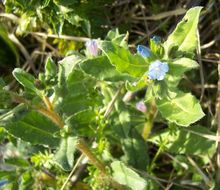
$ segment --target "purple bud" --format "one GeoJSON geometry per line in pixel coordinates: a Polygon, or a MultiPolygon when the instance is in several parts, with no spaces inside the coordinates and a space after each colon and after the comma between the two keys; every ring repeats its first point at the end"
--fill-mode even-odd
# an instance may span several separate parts
{"type": "Polygon", "coordinates": [[[90,40],[86,42],[86,46],[87,50],[88,53],[93,56],[97,56],[98,54],[98,45],[96,40],[90,40]]]}
{"type": "Polygon", "coordinates": [[[144,102],[145,101],[141,101],[137,103],[136,102],[136,106],[137,110],[141,111],[142,113],[146,113],[147,112],[147,108],[144,102]]]}

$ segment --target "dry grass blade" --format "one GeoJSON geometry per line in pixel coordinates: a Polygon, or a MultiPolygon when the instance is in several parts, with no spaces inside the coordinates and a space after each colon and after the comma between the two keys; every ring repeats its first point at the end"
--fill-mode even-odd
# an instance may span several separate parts
{"type": "Polygon", "coordinates": [[[138,20],[154,20],[152,21],[164,19],[168,17],[182,15],[186,13],[186,10],[182,8],[179,9],[177,9],[170,11],[163,12],[156,15],[151,16],[139,17],[132,17],[133,19],[138,20]]]}
{"type": "Polygon", "coordinates": [[[54,38],[67,40],[71,40],[79,42],[85,42],[89,40],[90,40],[90,38],[84,37],[79,37],[64,35],[48,34],[47,34],[40,32],[29,32],[29,34],[37,35],[42,37],[49,38],[54,38]]]}

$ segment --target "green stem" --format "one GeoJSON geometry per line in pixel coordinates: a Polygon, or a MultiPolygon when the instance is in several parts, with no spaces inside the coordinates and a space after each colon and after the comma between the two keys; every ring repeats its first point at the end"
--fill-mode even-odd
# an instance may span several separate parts
{"type": "Polygon", "coordinates": [[[125,190],[124,186],[120,184],[113,179],[112,178],[112,177],[108,175],[105,165],[93,154],[86,144],[81,138],[78,142],[77,147],[77,149],[81,151],[90,161],[96,168],[100,170],[103,175],[105,175],[113,187],[117,189],[118,190],[125,190]]]}
{"type": "Polygon", "coordinates": [[[83,160],[84,155],[82,154],[78,159],[72,170],[67,178],[62,186],[60,190],[64,190],[65,188],[65,187],[72,176],[79,163],[83,160]]]}
{"type": "Polygon", "coordinates": [[[157,109],[154,102],[150,105],[152,106],[149,106],[150,110],[150,112],[146,114],[147,121],[144,125],[144,127],[142,133],[142,137],[146,140],[147,140],[151,132],[151,130],[153,126],[154,119],[157,112],[157,109]]]}
{"type": "Polygon", "coordinates": [[[146,140],[147,140],[151,132],[151,130],[153,126],[153,122],[150,118],[144,125],[144,127],[142,133],[142,137],[146,140]]]}
{"type": "Polygon", "coordinates": [[[107,173],[105,166],[91,151],[86,144],[82,139],[80,139],[78,140],[77,149],[79,150],[85,155],[86,155],[92,164],[97,168],[104,174],[106,175],[107,173]]]}
{"type": "MultiPolygon", "coordinates": [[[[114,180],[113,180],[111,176],[109,176],[105,166],[92,152],[88,147],[85,142],[81,139],[78,140],[77,149],[79,150],[85,155],[96,168],[100,170],[103,175],[105,175],[113,187],[117,189],[118,190],[125,190],[124,186],[123,186],[114,180]]],[[[56,123],[60,128],[63,128],[64,124],[62,119],[53,109],[53,107],[49,99],[44,97],[43,102],[44,100],[46,107],[47,105],[47,109],[37,109],[39,110],[46,115],[48,115],[50,119],[56,123]]],[[[116,98],[118,96],[117,94],[116,98]]]]}
{"type": "Polygon", "coordinates": [[[156,161],[163,149],[163,145],[161,145],[158,150],[153,159],[149,167],[148,172],[151,173],[155,166],[155,163],[156,161]]]}

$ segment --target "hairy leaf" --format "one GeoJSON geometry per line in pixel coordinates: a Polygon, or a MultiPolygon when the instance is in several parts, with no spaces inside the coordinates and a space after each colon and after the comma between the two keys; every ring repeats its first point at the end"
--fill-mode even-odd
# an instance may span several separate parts
{"type": "Polygon", "coordinates": [[[148,69],[149,63],[144,58],[137,54],[136,55],[132,55],[129,51],[129,50],[119,46],[120,45],[115,44],[111,42],[103,41],[104,42],[100,42],[100,47],[105,54],[108,58],[111,64],[115,66],[118,71],[124,73],[128,73],[130,76],[135,77],[141,77],[148,69]]]}
{"type": "Polygon", "coordinates": [[[128,137],[124,138],[121,139],[122,147],[123,150],[125,154],[122,159],[128,164],[138,169],[145,170],[147,166],[149,160],[148,153],[148,147],[145,141],[141,135],[134,129],[132,129],[128,137]]]}
{"type": "MultiPolygon", "coordinates": [[[[7,115],[7,122],[5,118],[4,117],[4,121],[0,120],[0,125],[5,128],[8,132],[15,136],[33,144],[40,144],[47,145],[53,147],[57,146],[59,142],[58,138],[54,137],[54,134],[58,132],[59,130],[58,126],[57,126],[49,119],[43,115],[35,111],[26,112],[26,108],[20,107],[22,108],[15,107],[11,112],[4,114],[7,115]]],[[[2,115],[1,118],[3,117],[2,115]]]]}
{"type": "Polygon", "coordinates": [[[147,186],[147,181],[141,177],[135,172],[131,169],[126,166],[126,165],[119,161],[115,161],[111,163],[111,167],[113,171],[113,179],[120,183],[120,184],[125,185],[132,189],[133,190],[145,190],[147,186]]]}
{"type": "Polygon", "coordinates": [[[66,124],[71,127],[72,130],[79,135],[87,136],[91,136],[95,135],[96,129],[96,128],[94,129],[92,128],[94,123],[95,126],[97,126],[96,121],[96,117],[97,115],[96,110],[88,109],[85,110],[83,110],[76,113],[67,118],[65,121],[66,124]]]}
{"type": "Polygon", "coordinates": [[[175,46],[177,47],[177,51],[181,52],[185,52],[192,53],[195,49],[197,45],[197,27],[199,19],[200,12],[202,8],[203,7],[193,7],[195,8],[191,8],[186,14],[180,23],[179,22],[175,29],[170,35],[167,40],[164,44],[165,49],[166,53],[170,53],[168,52],[175,46]]]}
{"type": "Polygon", "coordinates": [[[45,72],[46,78],[50,79],[48,78],[52,77],[56,76],[57,72],[57,68],[56,65],[51,57],[48,57],[46,61],[45,68],[45,72]]]}
{"type": "Polygon", "coordinates": [[[126,74],[118,72],[114,66],[110,64],[110,63],[107,57],[105,56],[102,56],[91,59],[88,59],[84,61],[80,64],[80,66],[84,72],[98,79],[99,80],[113,81],[114,82],[127,80],[133,80],[131,79],[133,78],[126,74]]]}
{"type": "Polygon", "coordinates": [[[101,99],[102,95],[100,94],[96,88],[96,81],[95,79],[90,77],[78,69],[74,69],[67,75],[69,76],[65,78],[64,73],[60,75],[64,76],[58,80],[63,80],[61,84],[60,85],[60,91],[58,88],[56,93],[59,97],[59,99],[56,103],[55,108],[59,113],[69,116],[78,112],[89,108],[93,106],[93,110],[97,106],[101,104],[101,99]]]}
{"type": "Polygon", "coordinates": [[[128,33],[126,34],[120,34],[118,29],[112,29],[114,30],[110,30],[107,35],[106,38],[106,40],[112,41],[114,43],[118,45],[127,49],[128,49],[128,45],[127,43],[128,33]]]}
{"type": "Polygon", "coordinates": [[[58,165],[63,169],[67,171],[71,170],[73,166],[74,162],[74,154],[76,149],[75,149],[77,141],[77,138],[75,137],[70,136],[62,139],[59,147],[57,152],[55,156],[55,160],[58,165]]]}
{"type": "Polygon", "coordinates": [[[35,92],[37,92],[37,90],[34,84],[35,80],[35,78],[33,76],[22,69],[18,68],[16,68],[15,70],[14,68],[12,75],[13,73],[13,75],[20,84],[26,88],[35,92]]]}
{"type": "Polygon", "coordinates": [[[187,58],[179,58],[181,59],[176,59],[170,62],[169,65],[169,70],[166,76],[167,84],[170,86],[174,86],[174,87],[178,85],[179,81],[182,79],[182,75],[186,72],[192,69],[200,67],[199,66],[199,64],[195,61],[191,59],[187,58]]]}
{"type": "Polygon", "coordinates": [[[202,118],[204,114],[198,100],[193,96],[189,93],[178,92],[177,96],[173,98],[169,98],[165,97],[161,99],[157,99],[156,102],[158,110],[159,110],[163,117],[167,119],[168,121],[176,123],[177,125],[184,126],[188,126],[202,118]]]}
{"type": "Polygon", "coordinates": [[[193,127],[183,128],[177,128],[173,130],[169,129],[164,130],[158,134],[152,136],[149,140],[150,141],[157,144],[163,144],[166,150],[172,153],[179,154],[189,154],[201,156],[205,156],[211,158],[215,152],[215,141],[211,140],[203,136],[214,135],[212,136],[216,135],[206,128],[201,126],[191,126],[193,127]]]}

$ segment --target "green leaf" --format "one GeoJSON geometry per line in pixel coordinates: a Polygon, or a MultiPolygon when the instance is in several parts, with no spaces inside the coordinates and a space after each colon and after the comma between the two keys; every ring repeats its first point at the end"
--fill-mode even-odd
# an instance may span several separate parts
{"type": "Polygon", "coordinates": [[[69,9],[66,9],[66,14],[64,14],[64,18],[70,23],[73,25],[78,26],[76,27],[80,27],[80,25],[84,22],[83,19],[83,18],[76,14],[72,14],[74,13],[69,9]]]}
{"type": "Polygon", "coordinates": [[[165,50],[167,54],[169,53],[172,48],[176,46],[178,52],[184,52],[193,53],[197,45],[197,27],[199,20],[200,10],[201,12],[202,7],[194,7],[187,11],[186,15],[184,17],[180,23],[178,23],[178,24],[174,31],[170,35],[167,40],[164,44],[165,50]]]}
{"type": "Polygon", "coordinates": [[[121,139],[122,148],[125,154],[122,158],[124,162],[133,167],[138,169],[145,170],[147,166],[149,160],[148,153],[148,149],[147,145],[145,141],[142,137],[135,129],[131,129],[131,130],[128,137],[124,138],[121,139]]]}
{"type": "Polygon", "coordinates": [[[120,183],[120,184],[125,185],[132,189],[133,190],[145,190],[147,186],[147,181],[141,177],[135,172],[131,169],[126,166],[126,165],[119,161],[115,161],[111,163],[111,167],[113,172],[113,179],[120,183]]]}
{"type": "Polygon", "coordinates": [[[118,28],[112,30],[110,30],[107,35],[106,38],[106,40],[111,41],[116,44],[127,49],[128,49],[128,45],[127,43],[128,37],[128,33],[126,34],[120,34],[118,28]]]}
{"type": "MultiPolygon", "coordinates": [[[[171,88],[169,88],[168,83],[170,82],[167,82],[164,80],[160,81],[154,81],[154,83],[149,85],[149,87],[148,85],[149,91],[150,93],[146,95],[150,95],[150,94],[154,96],[154,98],[158,99],[162,99],[167,97],[175,97],[176,95],[176,93],[171,91],[171,89],[174,90],[171,88]]],[[[148,97],[150,96],[146,97],[146,99],[150,98],[148,97]]]]}
{"type": "Polygon", "coordinates": [[[104,53],[108,58],[111,64],[115,66],[118,71],[123,73],[127,73],[131,76],[134,77],[141,77],[148,69],[149,64],[144,58],[137,54],[133,55],[131,54],[129,50],[119,46],[120,45],[118,45],[111,42],[104,41],[100,42],[100,47],[104,53]]]}
{"type": "Polygon", "coordinates": [[[148,103],[154,100],[155,96],[154,97],[154,92],[153,85],[149,85],[147,88],[144,100],[147,104],[148,103]]]}
{"type": "Polygon", "coordinates": [[[92,37],[91,30],[91,22],[85,18],[84,17],[81,23],[82,29],[85,33],[87,36],[91,38],[92,37]]]}
{"type": "Polygon", "coordinates": [[[171,75],[177,76],[181,76],[183,73],[192,69],[200,67],[199,66],[199,64],[195,61],[191,59],[187,58],[180,58],[175,60],[170,63],[169,64],[169,73],[171,73],[171,75]]]}
{"type": "Polygon", "coordinates": [[[59,95],[59,101],[56,103],[55,108],[57,112],[61,114],[66,114],[64,115],[69,116],[83,110],[87,109],[91,107],[94,109],[102,104],[102,96],[96,88],[96,83],[97,81],[95,79],[85,75],[82,71],[74,68],[67,78],[64,77],[63,85],[65,85],[66,89],[65,93],[62,93],[63,91],[59,95]]]}
{"type": "Polygon", "coordinates": [[[18,65],[19,59],[19,55],[18,51],[13,42],[12,42],[8,36],[8,33],[4,26],[0,24],[0,61],[0,66],[6,66],[6,67],[18,65]]]}
{"type": "Polygon", "coordinates": [[[187,58],[179,58],[181,59],[177,59],[169,63],[169,71],[166,76],[167,83],[170,87],[172,85],[173,87],[177,86],[179,82],[182,78],[182,76],[185,72],[199,67],[199,64],[195,61],[191,59],[187,58]]]}
{"type": "MultiPolygon", "coordinates": [[[[16,34],[18,35],[22,35],[27,31],[32,29],[36,27],[37,18],[34,16],[33,15],[33,14],[27,12],[23,12],[25,13],[21,14],[21,16],[19,20],[19,24],[16,30],[16,34]]],[[[25,2],[25,6],[27,6],[26,4],[25,2]]]]}
{"type": "Polygon", "coordinates": [[[94,109],[87,109],[76,113],[66,119],[65,122],[68,126],[70,126],[72,130],[78,134],[78,135],[89,136],[95,135],[96,129],[95,127],[93,130],[94,125],[97,126],[96,121],[96,116],[98,115],[94,109]]]}
{"type": "Polygon", "coordinates": [[[77,142],[77,137],[74,137],[70,136],[62,139],[58,150],[55,156],[55,160],[58,165],[64,170],[68,171],[72,169],[74,161],[74,155],[76,148],[75,149],[77,142]]]}
{"type": "Polygon", "coordinates": [[[112,119],[113,122],[111,126],[112,126],[112,130],[114,131],[114,136],[117,136],[117,140],[120,140],[126,138],[133,137],[134,139],[134,136],[132,134],[135,133],[130,131],[133,130],[134,126],[137,126],[144,123],[145,121],[145,117],[134,107],[130,105],[126,105],[122,100],[120,100],[116,103],[115,108],[116,106],[116,112],[113,112],[112,119]]]}
{"type": "Polygon", "coordinates": [[[161,132],[158,134],[152,136],[149,140],[150,141],[158,145],[162,144],[165,148],[165,150],[166,150],[172,153],[179,154],[190,154],[205,157],[212,158],[212,157],[215,152],[215,141],[209,139],[204,137],[206,135],[212,135],[214,136],[215,134],[206,128],[201,126],[190,126],[192,127],[184,128],[180,128],[176,127],[175,129],[166,129],[161,132]]]}
{"type": "Polygon", "coordinates": [[[71,6],[71,5],[79,3],[79,0],[55,0],[53,1],[59,5],[66,6],[71,6]]]}
{"type": "Polygon", "coordinates": [[[16,166],[21,167],[29,167],[30,166],[29,162],[25,159],[21,157],[8,157],[10,158],[6,158],[5,161],[4,159],[5,163],[16,166]]]}
{"type": "MultiPolygon", "coordinates": [[[[74,52],[75,53],[70,56],[65,57],[63,60],[59,61],[59,65],[58,80],[58,84],[55,89],[56,99],[66,96],[68,93],[68,89],[69,85],[66,83],[68,83],[67,81],[70,74],[71,76],[71,72],[72,73],[78,72],[73,69],[76,69],[77,71],[78,65],[79,63],[85,59],[85,57],[78,53],[74,52]]],[[[83,71],[81,71],[79,75],[76,75],[76,80],[80,80],[78,76],[82,77],[83,76],[81,72],[83,71]]],[[[79,84],[79,83],[80,82],[76,83],[79,84]]],[[[71,94],[72,93],[68,94],[71,95],[71,94]]]]}
{"type": "Polygon", "coordinates": [[[32,176],[32,172],[28,171],[24,173],[21,175],[21,180],[19,185],[19,189],[17,190],[27,190],[32,189],[34,184],[34,180],[32,176]]]}
{"type": "Polygon", "coordinates": [[[149,43],[151,54],[154,54],[152,55],[157,57],[157,59],[159,58],[161,59],[163,57],[164,53],[164,48],[160,42],[155,42],[151,37],[150,41],[150,45],[149,43]]]}
{"type": "Polygon", "coordinates": [[[51,0],[43,0],[41,4],[41,7],[42,9],[47,7],[49,4],[51,0]]]}
{"type": "Polygon", "coordinates": [[[4,171],[3,168],[0,172],[0,178],[2,179],[4,178],[8,179],[16,176],[16,172],[12,170],[13,171],[4,171]]]}
{"type": "Polygon", "coordinates": [[[132,126],[131,125],[131,115],[128,110],[121,110],[117,113],[117,117],[115,122],[114,120],[115,125],[113,125],[115,132],[118,136],[124,138],[128,137],[128,135],[132,126]]]}
{"type": "Polygon", "coordinates": [[[80,66],[84,72],[99,80],[112,81],[112,82],[128,80],[132,80],[132,76],[131,78],[129,75],[118,72],[114,66],[110,64],[110,63],[107,57],[105,56],[100,56],[92,59],[88,59],[80,63],[80,66]]]}
{"type": "MultiPolygon", "coordinates": [[[[16,107],[8,113],[5,114],[6,116],[2,122],[2,118],[0,121],[0,126],[5,128],[9,133],[25,141],[29,142],[33,144],[38,144],[47,145],[52,147],[56,147],[59,143],[59,139],[54,136],[55,133],[59,132],[59,127],[55,125],[52,121],[45,116],[35,111],[26,112],[26,109],[21,109],[23,107],[16,107]],[[19,110],[15,110],[19,108],[21,108],[19,110]]],[[[3,117],[2,115],[1,118],[3,117]]]]}
{"type": "Polygon", "coordinates": [[[137,91],[144,88],[145,87],[149,84],[149,79],[148,81],[147,75],[144,75],[141,79],[136,82],[130,83],[132,82],[126,81],[126,89],[129,91],[137,91]]]}
{"type": "Polygon", "coordinates": [[[19,120],[25,116],[28,112],[29,111],[28,106],[24,104],[21,104],[17,106],[11,110],[4,114],[0,116],[0,123],[1,125],[5,125],[9,123],[15,122],[19,120]]]}
{"type": "Polygon", "coordinates": [[[57,73],[57,69],[56,65],[51,57],[48,57],[46,61],[45,68],[45,74],[47,79],[50,79],[51,77],[55,77],[57,73]]]}
{"type": "Polygon", "coordinates": [[[60,61],[59,62],[60,66],[61,64],[64,70],[64,76],[67,77],[68,77],[68,76],[76,66],[78,64],[86,58],[80,54],[76,52],[75,52],[71,55],[66,57],[60,61]]]}
{"type": "Polygon", "coordinates": [[[12,73],[13,75],[20,84],[26,88],[31,90],[35,92],[37,92],[38,91],[35,86],[34,84],[35,80],[35,78],[30,74],[26,72],[22,69],[18,68],[15,68],[12,73]]]}
{"type": "Polygon", "coordinates": [[[145,141],[141,135],[140,135],[135,126],[137,126],[138,129],[142,126],[145,121],[145,117],[136,109],[128,105],[125,105],[124,102],[120,101],[116,106],[118,107],[116,112],[112,115],[111,116],[112,123],[109,123],[110,126],[112,126],[112,132],[113,130],[112,136],[117,139],[115,139],[118,144],[121,144],[122,149],[124,153],[124,154],[121,158],[125,163],[135,168],[145,170],[149,160],[148,153],[148,147],[145,141]]]}
{"type": "Polygon", "coordinates": [[[164,98],[156,100],[156,104],[158,109],[164,118],[171,122],[173,122],[181,126],[188,126],[202,118],[204,114],[198,100],[193,96],[189,93],[178,92],[178,94],[173,98],[164,97],[164,98]]]}

